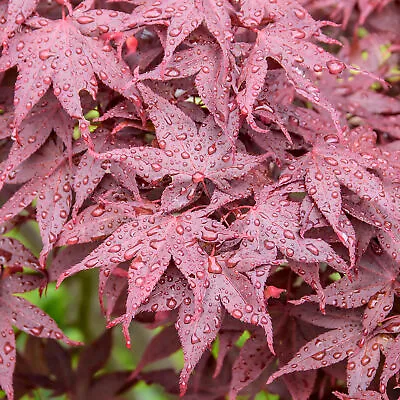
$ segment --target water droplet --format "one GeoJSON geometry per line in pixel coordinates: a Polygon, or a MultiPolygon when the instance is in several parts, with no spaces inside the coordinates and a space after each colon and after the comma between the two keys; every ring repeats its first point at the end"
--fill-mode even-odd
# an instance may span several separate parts
{"type": "Polygon", "coordinates": [[[192,344],[196,344],[200,342],[201,341],[199,337],[195,334],[192,334],[191,338],[191,342],[192,344]]]}
{"type": "Polygon", "coordinates": [[[196,172],[192,175],[192,182],[194,183],[198,183],[203,182],[205,177],[204,174],[198,171],[196,172]]]}
{"type": "Polygon", "coordinates": [[[280,176],[279,180],[279,184],[285,184],[289,182],[292,178],[292,175],[290,174],[284,174],[280,176]]]}
{"type": "Polygon", "coordinates": [[[328,164],[332,166],[336,166],[338,165],[338,161],[335,159],[331,157],[324,157],[324,159],[328,164]]]}
{"type": "Polygon", "coordinates": [[[275,248],[275,243],[271,241],[265,240],[264,242],[264,246],[267,250],[271,250],[275,248]]]}
{"type": "Polygon", "coordinates": [[[342,72],[345,68],[345,64],[342,62],[334,60],[331,60],[326,63],[329,72],[332,74],[336,75],[342,72]]]}
{"type": "Polygon", "coordinates": [[[79,238],[77,236],[73,236],[75,237],[72,237],[67,240],[67,244],[72,245],[77,244],[79,242],[79,238]]]}
{"type": "Polygon", "coordinates": [[[31,329],[30,328],[30,332],[32,335],[39,336],[42,332],[44,328],[44,326],[40,325],[42,326],[35,327],[31,329]]]}
{"type": "Polygon", "coordinates": [[[169,77],[178,77],[180,75],[180,71],[178,69],[171,67],[166,69],[164,74],[169,77]]]}
{"type": "Polygon", "coordinates": [[[312,244],[307,244],[306,247],[306,249],[314,255],[317,256],[319,255],[319,250],[312,244]]]}
{"type": "Polygon", "coordinates": [[[25,20],[25,18],[22,13],[18,13],[15,19],[15,23],[19,25],[23,23],[25,20]]]}
{"type": "Polygon", "coordinates": [[[292,240],[295,239],[295,236],[293,232],[289,230],[284,230],[284,237],[292,240]]]}
{"type": "Polygon", "coordinates": [[[315,64],[313,68],[313,70],[317,73],[321,72],[323,68],[322,67],[321,65],[317,64],[315,64]]]}
{"type": "Polygon", "coordinates": [[[208,147],[207,151],[209,155],[211,155],[215,153],[216,151],[216,145],[214,144],[212,145],[209,147],[208,147]]]}
{"type": "Polygon", "coordinates": [[[302,30],[300,29],[292,29],[292,37],[295,39],[304,39],[306,37],[306,33],[302,30]]]}
{"type": "Polygon", "coordinates": [[[157,163],[153,163],[152,165],[151,163],[151,167],[155,172],[159,172],[162,168],[162,166],[161,165],[157,163]]]}
{"type": "Polygon", "coordinates": [[[135,284],[140,287],[141,285],[142,287],[145,282],[145,278],[143,277],[139,277],[135,279],[135,284]]]}
{"type": "Polygon", "coordinates": [[[114,245],[108,249],[108,252],[113,253],[118,253],[121,249],[121,245],[119,244],[115,244],[117,245],[114,245]]]}
{"type": "Polygon", "coordinates": [[[239,309],[234,309],[231,314],[232,314],[233,317],[238,319],[242,318],[243,314],[239,309]]]}
{"type": "Polygon", "coordinates": [[[179,235],[183,235],[184,233],[184,227],[181,225],[177,225],[176,227],[176,231],[179,235]]]}
{"type": "Polygon", "coordinates": [[[21,51],[25,46],[25,43],[22,41],[20,41],[17,45],[16,47],[17,51],[21,51]]]}
{"type": "Polygon", "coordinates": [[[293,12],[297,18],[302,19],[304,19],[306,15],[306,12],[302,9],[298,8],[294,8],[293,11],[293,12]]]}
{"type": "Polygon", "coordinates": [[[14,347],[8,342],[6,342],[3,348],[5,354],[7,355],[13,351],[14,349],[14,347]]]}
{"type": "Polygon", "coordinates": [[[99,206],[98,207],[94,209],[91,213],[92,216],[94,217],[98,217],[104,214],[105,210],[105,209],[99,206]]]}
{"type": "Polygon", "coordinates": [[[371,361],[371,358],[368,356],[366,355],[362,357],[361,362],[362,365],[365,366],[371,361]]]}
{"type": "Polygon", "coordinates": [[[177,303],[176,299],[172,298],[171,298],[167,299],[167,300],[166,304],[168,308],[173,309],[176,307],[177,303]]]}
{"type": "Polygon", "coordinates": [[[142,15],[146,18],[148,18],[150,19],[159,17],[162,13],[162,10],[158,8],[152,8],[148,10],[142,15]]]}
{"type": "Polygon", "coordinates": [[[77,22],[80,24],[87,24],[91,23],[95,21],[95,19],[89,16],[81,16],[77,18],[77,22]]]}
{"type": "Polygon", "coordinates": [[[54,52],[53,54],[49,49],[44,49],[39,52],[39,58],[43,61],[44,61],[51,57],[52,56],[54,56],[54,52]]]}
{"type": "Polygon", "coordinates": [[[181,27],[177,27],[173,28],[169,31],[169,35],[172,37],[176,37],[180,35],[182,31],[182,25],[181,27]]]}
{"type": "Polygon", "coordinates": [[[311,356],[314,359],[318,361],[320,361],[324,358],[326,354],[326,350],[322,350],[322,351],[316,353],[311,356]]]}
{"type": "Polygon", "coordinates": [[[98,262],[98,259],[94,257],[94,258],[89,259],[85,264],[85,267],[91,269],[89,268],[93,268],[98,262]]]}
{"type": "Polygon", "coordinates": [[[222,272],[222,268],[218,261],[217,261],[216,257],[212,256],[209,256],[208,259],[208,272],[214,274],[221,274],[222,272]]]}
{"type": "Polygon", "coordinates": [[[201,234],[201,239],[206,242],[214,242],[218,237],[218,233],[211,231],[203,231],[201,234]]]}
{"type": "Polygon", "coordinates": [[[357,365],[353,362],[349,362],[347,366],[347,369],[350,370],[354,370],[356,366],[357,365]]]}
{"type": "Polygon", "coordinates": [[[103,71],[100,71],[99,74],[99,76],[102,81],[106,81],[108,79],[108,75],[103,71]]]}
{"type": "Polygon", "coordinates": [[[329,134],[324,136],[324,141],[329,144],[334,144],[339,143],[339,139],[337,135],[333,134],[329,134]]]}

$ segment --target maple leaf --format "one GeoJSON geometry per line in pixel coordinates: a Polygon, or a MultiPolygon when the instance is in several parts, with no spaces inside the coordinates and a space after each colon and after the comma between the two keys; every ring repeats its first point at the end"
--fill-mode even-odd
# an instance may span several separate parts
{"type": "Polygon", "coordinates": [[[152,204],[136,203],[122,203],[98,204],[90,206],[86,208],[74,218],[64,225],[63,229],[57,241],[57,246],[81,244],[103,239],[108,236],[117,229],[120,225],[124,224],[134,218],[136,214],[152,214],[152,204]]]}
{"type": "Polygon", "coordinates": [[[168,26],[166,34],[166,38],[164,46],[164,55],[163,64],[166,65],[176,49],[203,21],[212,35],[219,44],[226,57],[228,53],[233,36],[231,32],[231,14],[235,14],[232,6],[228,1],[224,0],[217,3],[211,0],[170,0],[164,1],[156,6],[150,1],[132,1],[141,4],[133,10],[131,19],[131,23],[147,25],[164,23],[168,26]]]}
{"type": "Polygon", "coordinates": [[[131,379],[135,378],[141,371],[144,368],[148,365],[163,359],[171,355],[180,349],[180,344],[176,329],[173,325],[171,325],[166,327],[159,333],[152,338],[150,342],[137,365],[130,378],[131,379]]]}
{"type": "Polygon", "coordinates": [[[251,260],[252,265],[264,265],[277,259],[278,249],[286,258],[305,263],[313,263],[326,262],[339,271],[348,271],[348,266],[333,250],[327,243],[320,239],[309,239],[300,237],[300,225],[298,219],[300,203],[288,200],[280,193],[269,192],[269,190],[265,190],[259,194],[255,207],[251,207],[249,211],[230,227],[252,239],[243,239],[241,250],[237,257],[251,260]]]}
{"type": "Polygon", "coordinates": [[[183,301],[189,302],[192,298],[187,280],[181,272],[176,267],[168,267],[157,283],[153,291],[140,307],[139,306],[138,312],[149,311],[153,312],[164,311],[171,311],[179,307],[183,301]]]}
{"type": "MultiPolygon", "coordinates": [[[[47,93],[21,124],[18,134],[18,140],[14,142],[11,148],[6,161],[2,162],[1,169],[0,182],[1,188],[7,177],[12,183],[12,177],[17,167],[39,149],[45,142],[53,129],[63,141],[69,154],[72,154],[72,131],[74,126],[73,121],[63,110],[51,94],[47,93]]],[[[11,126],[9,130],[9,136],[13,135],[11,126]]]]}
{"type": "Polygon", "coordinates": [[[247,323],[261,326],[266,333],[269,352],[273,351],[272,342],[272,327],[270,318],[266,311],[264,303],[258,299],[249,279],[239,272],[231,269],[229,265],[229,260],[222,256],[208,256],[207,287],[203,301],[202,312],[197,316],[195,301],[182,301],[179,311],[179,318],[176,324],[184,353],[185,365],[180,376],[181,393],[185,392],[190,374],[200,359],[205,349],[211,345],[221,326],[224,315],[221,305],[235,318],[247,323]]]}
{"type": "Polygon", "coordinates": [[[128,328],[139,307],[152,291],[170,263],[172,257],[178,268],[184,275],[189,282],[194,292],[197,306],[202,303],[205,288],[204,281],[208,258],[207,254],[199,245],[200,241],[211,243],[235,237],[235,233],[224,228],[221,224],[206,217],[200,212],[192,212],[178,216],[163,216],[159,214],[138,216],[131,221],[117,228],[109,238],[78,264],[72,267],[61,275],[58,281],[58,285],[68,276],[84,269],[108,267],[127,261],[131,261],[128,273],[128,295],[126,307],[126,314],[113,321],[112,325],[122,322],[127,343],[130,343],[128,328]]]}
{"type": "Polygon", "coordinates": [[[365,391],[361,393],[357,393],[356,395],[351,395],[353,396],[347,395],[336,391],[332,393],[338,398],[342,400],[365,400],[369,399],[374,400],[382,400],[382,397],[380,393],[373,391],[365,391]]]}
{"type": "MultiPolygon", "coordinates": [[[[300,8],[297,2],[293,2],[293,9],[283,4],[285,2],[278,2],[276,13],[270,14],[278,19],[263,29],[257,30],[257,39],[242,70],[239,82],[246,82],[246,86],[239,94],[239,103],[243,114],[248,115],[252,112],[254,103],[264,86],[264,80],[267,75],[268,67],[267,57],[274,59],[284,68],[289,80],[294,86],[297,92],[306,99],[327,110],[331,115],[335,125],[339,132],[341,131],[339,124],[339,115],[336,110],[327,99],[323,97],[319,89],[313,82],[315,74],[327,69],[330,73],[337,75],[345,69],[345,64],[326,51],[320,51],[318,47],[309,41],[309,37],[314,34],[320,40],[329,42],[328,38],[320,33],[319,27],[304,9],[300,8]],[[288,13],[283,14],[280,10],[281,7],[288,7],[288,13]],[[278,15],[284,15],[282,23],[278,15]],[[311,24],[303,23],[304,18],[311,24]]],[[[254,22],[254,17],[250,17],[254,22]]]]}
{"type": "Polygon", "coordinates": [[[386,393],[386,389],[388,381],[391,377],[398,373],[400,369],[399,344],[399,339],[396,337],[387,347],[385,353],[385,361],[383,369],[381,374],[380,379],[379,389],[385,399],[388,400],[389,398],[386,393]]]}
{"type": "Polygon", "coordinates": [[[233,152],[231,146],[212,117],[207,117],[198,131],[194,122],[181,111],[140,83],[137,85],[149,107],[148,112],[155,126],[159,148],[143,147],[127,149],[117,149],[100,155],[105,159],[112,159],[127,166],[131,170],[145,179],[159,180],[169,174],[172,178],[172,183],[164,190],[161,200],[164,211],[169,211],[182,208],[195,198],[196,190],[201,183],[205,189],[205,180],[209,180],[222,190],[229,188],[229,181],[243,176],[250,170],[261,162],[263,158],[249,155],[243,152],[233,152]]]}
{"type": "Polygon", "coordinates": [[[383,248],[395,261],[400,253],[400,226],[398,218],[393,218],[393,215],[377,205],[367,201],[348,197],[343,203],[343,209],[351,215],[375,228],[377,238],[383,248]]]}
{"type": "Polygon", "coordinates": [[[35,257],[23,245],[13,238],[1,237],[0,240],[0,260],[1,264],[11,268],[20,269],[23,267],[28,267],[32,269],[37,269],[39,266],[35,257]]]}
{"type": "MultiPolygon", "coordinates": [[[[73,171],[73,188],[76,195],[73,211],[74,217],[82,206],[86,199],[90,197],[106,174],[110,174],[122,185],[130,190],[136,198],[140,198],[139,192],[135,178],[126,174],[119,164],[111,163],[107,160],[102,160],[94,157],[90,151],[86,151],[81,157],[79,163],[73,171]]],[[[109,130],[100,126],[91,137],[91,141],[95,150],[101,151],[105,151],[111,148],[128,146],[134,140],[125,140],[122,138],[115,138],[109,130]]]]}
{"type": "Polygon", "coordinates": [[[265,337],[258,332],[255,332],[245,343],[241,349],[239,355],[233,364],[231,385],[229,395],[231,399],[236,399],[237,394],[245,387],[255,380],[273,361],[274,357],[265,344],[265,337]]]}
{"type": "Polygon", "coordinates": [[[262,390],[299,400],[318,397],[394,399],[399,365],[400,318],[398,314],[400,235],[400,169],[398,75],[397,2],[360,0],[334,3],[330,0],[170,0],[74,1],[0,0],[0,183],[1,187],[0,234],[24,235],[37,220],[42,247],[38,261],[13,238],[0,237],[0,305],[2,340],[0,344],[0,383],[9,396],[13,389],[7,362],[17,353],[11,329],[12,317],[27,330],[43,325],[43,334],[59,332],[52,321],[13,293],[39,288],[85,269],[98,268],[98,300],[109,327],[121,323],[128,345],[131,320],[148,328],[163,328],[149,344],[136,371],[101,373],[111,350],[110,332],[83,351],[76,368],[70,364],[74,353],[49,340],[28,339],[21,358],[18,350],[14,381],[15,399],[43,386],[57,396],[65,393],[78,398],[115,399],[136,382],[159,383],[171,395],[183,394],[189,400],[215,400],[242,395],[253,398],[262,390]],[[174,370],[142,370],[180,348],[184,351],[184,365],[179,377],[174,370]],[[350,25],[340,32],[344,45],[325,35],[335,24],[322,18],[336,9],[350,25]],[[236,342],[244,330],[250,336],[243,346],[236,342]],[[43,274],[19,274],[26,266],[43,274]],[[36,321],[22,319],[32,310],[36,321]],[[267,378],[282,378],[266,385],[267,378]]]}
{"type": "Polygon", "coordinates": [[[360,13],[358,20],[358,25],[364,25],[367,19],[372,13],[381,11],[385,6],[389,4],[392,0],[376,0],[372,1],[360,0],[349,0],[351,1],[343,0],[338,1],[326,0],[311,0],[309,2],[312,8],[318,9],[322,7],[325,9],[333,8],[330,17],[335,20],[342,20],[342,28],[345,30],[348,24],[354,8],[358,6],[360,13]]]}
{"type": "Polygon", "coordinates": [[[117,393],[124,387],[128,387],[138,381],[127,382],[129,371],[121,371],[101,372],[109,358],[112,347],[112,330],[107,330],[91,343],[82,348],[77,359],[76,367],[71,352],[67,350],[54,341],[28,341],[24,353],[24,361],[32,368],[20,377],[17,370],[17,378],[23,379],[30,388],[43,387],[52,391],[52,396],[59,396],[64,393],[77,398],[94,398],[104,400],[117,399],[117,393]],[[51,380],[46,377],[47,370],[51,370],[53,375],[51,380]],[[30,352],[34,352],[36,358],[32,359],[30,352]],[[41,367],[37,367],[40,359],[41,367]]]}
{"type": "Polygon", "coordinates": [[[68,165],[65,163],[52,174],[45,182],[38,192],[37,213],[37,218],[41,232],[43,243],[43,247],[41,251],[40,260],[41,264],[44,265],[46,257],[56,241],[69,215],[72,199],[72,192],[70,182],[70,174],[68,165]]]}
{"type": "MultiPolygon", "coordinates": [[[[364,312],[362,324],[364,329],[363,332],[366,335],[373,331],[384,319],[392,308],[394,300],[394,296],[398,291],[399,285],[396,279],[400,267],[385,253],[377,254],[369,250],[363,257],[360,262],[356,276],[350,280],[348,276],[345,276],[338,281],[329,285],[324,289],[325,303],[346,309],[360,307],[366,305],[364,312]]],[[[312,296],[304,298],[304,300],[309,299],[315,301],[316,297],[312,296]]]]}
{"type": "MultiPolygon", "coordinates": [[[[350,123],[357,125],[364,123],[351,131],[353,132],[362,129],[366,130],[370,127],[377,130],[390,132],[390,136],[399,137],[399,116],[400,104],[398,100],[387,95],[387,93],[380,93],[370,89],[374,82],[373,77],[365,74],[358,74],[353,81],[351,77],[341,80],[336,77],[326,73],[323,73],[320,78],[320,87],[324,96],[329,96],[331,102],[340,113],[348,118],[350,123]],[[381,115],[387,117],[382,120],[381,115]],[[351,113],[346,116],[350,109],[351,113]]],[[[368,44],[365,51],[372,53],[371,44],[368,44]]],[[[364,67],[371,71],[375,70],[371,67],[364,67]]],[[[385,38],[381,40],[385,43],[389,39],[385,38]]],[[[356,59],[355,63],[359,64],[356,59]]],[[[380,60],[376,62],[380,64],[380,60]]]]}
{"type": "Polygon", "coordinates": [[[320,368],[326,366],[336,363],[344,359],[348,356],[347,351],[351,354],[355,350],[353,347],[356,340],[360,335],[359,325],[349,324],[334,330],[329,331],[320,335],[312,341],[303,346],[288,364],[282,367],[269,378],[267,384],[271,383],[275,379],[285,374],[297,371],[303,371],[320,368]]]}
{"type": "Polygon", "coordinates": [[[343,311],[335,311],[330,309],[325,316],[313,314],[307,308],[297,313],[295,308],[294,314],[308,322],[331,330],[321,334],[301,347],[293,358],[270,377],[267,382],[271,382],[278,377],[294,371],[304,371],[332,365],[348,357],[347,370],[347,385],[350,395],[356,395],[367,390],[375,375],[380,362],[380,349],[385,355],[394,340],[385,333],[393,331],[399,326],[394,323],[386,324],[385,329],[379,329],[368,335],[362,334],[362,325],[357,321],[360,317],[358,312],[346,315],[346,321],[341,327],[337,328],[337,321],[343,317],[343,311]]]}
{"type": "Polygon", "coordinates": [[[25,21],[35,10],[40,0],[9,0],[7,6],[7,17],[1,32],[0,43],[7,42],[7,36],[14,32],[18,27],[22,25],[25,21]]]}
{"type": "Polygon", "coordinates": [[[307,10],[301,4],[301,2],[294,0],[284,1],[286,0],[279,0],[267,3],[262,0],[240,0],[240,10],[238,15],[243,24],[247,27],[252,28],[256,26],[271,22],[278,22],[284,24],[286,23],[295,29],[304,29],[304,30],[308,37],[315,33],[318,39],[328,40],[319,29],[327,23],[323,21],[314,20],[307,10]]]}
{"type": "MultiPolygon", "coordinates": [[[[29,291],[38,287],[42,281],[41,277],[37,275],[22,274],[13,274],[0,280],[0,330],[1,334],[0,347],[0,385],[5,391],[10,400],[14,399],[12,384],[12,378],[15,365],[16,352],[15,348],[16,346],[14,332],[11,325],[13,325],[31,335],[39,337],[51,338],[62,340],[68,344],[75,345],[80,344],[67,338],[59,329],[54,320],[37,307],[30,303],[22,297],[14,296],[14,293],[23,293],[29,291]]],[[[33,256],[25,249],[20,245],[17,246],[17,242],[12,241],[13,251],[21,251],[22,254],[15,255],[8,253],[11,256],[3,255],[4,259],[3,265],[9,265],[7,263],[27,265],[31,264],[33,256]]],[[[8,239],[9,244],[12,239],[8,239]]]]}
{"type": "Polygon", "coordinates": [[[390,194],[380,179],[367,170],[369,164],[362,157],[343,146],[334,143],[336,139],[328,134],[326,138],[328,143],[314,146],[311,152],[293,162],[288,168],[283,171],[279,179],[281,185],[304,179],[305,185],[310,196],[314,201],[318,208],[333,228],[341,242],[349,249],[352,265],[355,263],[356,241],[354,229],[347,217],[342,210],[342,192],[341,185],[346,187],[362,199],[366,200],[386,212],[392,212],[397,217],[398,211],[393,204],[390,194]],[[338,158],[338,150],[341,154],[338,158]]]}
{"type": "MultiPolygon", "coordinates": [[[[247,96],[254,96],[246,89],[240,91],[236,98],[240,109],[247,115],[246,119],[251,128],[258,133],[267,133],[271,138],[272,133],[269,127],[263,128],[258,125],[254,117],[258,117],[257,120],[263,122],[265,125],[271,121],[277,124],[289,142],[293,145],[293,141],[287,128],[287,107],[294,100],[295,92],[293,85],[285,78],[285,74],[283,70],[270,70],[265,78],[264,88],[260,92],[257,98],[252,100],[247,96]],[[253,112],[249,112],[247,103],[250,101],[253,104],[255,100],[253,112]]],[[[252,139],[260,144],[263,149],[265,145],[265,135],[259,135],[260,139],[256,136],[252,139]]],[[[274,152],[279,153],[277,147],[274,152]]]]}
{"type": "MultiPolygon", "coordinates": [[[[15,216],[32,202],[36,198],[38,199],[36,209],[36,218],[39,224],[40,231],[42,236],[43,246],[40,257],[40,262],[43,267],[47,256],[52,248],[66,221],[69,215],[72,201],[72,191],[70,183],[71,178],[69,164],[56,152],[52,158],[46,159],[48,169],[44,168],[43,175],[34,176],[17,191],[2,207],[0,213],[0,220],[3,222],[8,221],[15,216]]],[[[55,149],[50,145],[50,149],[55,149]]]]}
{"type": "MultiPolygon", "coordinates": [[[[85,35],[85,25],[94,21],[94,16],[81,13],[78,6],[77,11],[61,20],[54,20],[39,18],[31,22],[37,29],[24,28],[21,32],[16,33],[8,42],[8,48],[4,50],[0,60],[0,71],[4,71],[14,66],[18,66],[19,78],[15,88],[14,104],[15,104],[14,117],[15,129],[19,126],[30,110],[46,92],[53,83],[53,92],[67,113],[72,117],[84,120],[79,94],[80,90],[86,90],[95,100],[98,88],[96,76],[107,86],[122,93],[129,84],[131,77],[129,70],[125,63],[119,59],[110,45],[105,44],[100,40],[85,35]],[[103,56],[109,62],[105,63],[98,62],[103,56]]],[[[111,17],[112,11],[108,10],[101,10],[101,15],[111,17]]],[[[87,129],[87,124],[80,126],[87,129]]]]}
{"type": "Polygon", "coordinates": [[[185,78],[195,76],[195,85],[199,95],[207,108],[214,117],[217,124],[232,138],[238,135],[236,132],[230,132],[227,128],[230,113],[235,105],[230,102],[229,94],[232,79],[228,79],[221,71],[223,67],[221,59],[223,55],[217,45],[205,40],[199,40],[199,44],[195,48],[191,48],[176,52],[169,62],[158,66],[151,71],[139,75],[139,80],[172,80],[185,78]],[[212,86],[209,82],[213,82],[212,86]]]}
{"type": "MultiPolygon", "coordinates": [[[[213,376],[216,379],[223,370],[224,363],[226,359],[229,355],[229,351],[232,349],[243,333],[243,326],[239,320],[231,318],[225,318],[225,319],[221,328],[218,335],[219,344],[218,347],[218,352],[215,369],[213,376]]],[[[262,335],[264,339],[265,342],[265,335],[262,335]]]]}

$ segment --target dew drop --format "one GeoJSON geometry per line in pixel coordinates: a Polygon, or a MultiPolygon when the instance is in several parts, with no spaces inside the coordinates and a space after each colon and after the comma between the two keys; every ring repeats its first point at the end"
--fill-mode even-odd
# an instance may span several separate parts
{"type": "Polygon", "coordinates": [[[271,241],[265,240],[264,242],[264,246],[267,250],[271,250],[275,248],[275,243],[271,241]]]}
{"type": "Polygon", "coordinates": [[[182,27],[175,27],[177,28],[173,28],[169,31],[169,35],[172,37],[177,37],[181,34],[182,30],[182,27]]]}
{"type": "Polygon", "coordinates": [[[7,355],[13,351],[14,349],[14,347],[8,342],[6,342],[3,348],[5,354],[7,355]]]}
{"type": "Polygon", "coordinates": [[[194,183],[198,183],[203,182],[205,177],[204,174],[198,171],[196,172],[192,175],[192,182],[194,183]]]}
{"type": "Polygon", "coordinates": [[[21,51],[25,46],[25,43],[22,41],[20,41],[17,45],[16,47],[17,51],[21,51]]]}
{"type": "Polygon", "coordinates": [[[150,18],[150,19],[159,17],[162,13],[161,9],[157,8],[151,8],[142,15],[146,18],[150,18]]]}
{"type": "Polygon", "coordinates": [[[172,68],[167,68],[165,71],[165,75],[169,77],[176,77],[180,76],[180,71],[178,69],[174,68],[170,67],[172,68]]]}
{"type": "Polygon", "coordinates": [[[221,274],[222,272],[222,267],[214,256],[209,256],[208,259],[208,272],[214,274],[221,274]]]}
{"type": "Polygon", "coordinates": [[[99,217],[104,214],[105,210],[105,209],[99,206],[100,207],[95,208],[91,213],[92,216],[95,217],[99,217]]]}
{"type": "Polygon", "coordinates": [[[321,361],[326,355],[326,350],[322,350],[322,351],[316,353],[311,356],[314,359],[318,361],[321,361]]]}
{"type": "Polygon", "coordinates": [[[317,256],[319,255],[319,250],[312,244],[307,244],[306,247],[306,249],[314,255],[317,256]]]}
{"type": "Polygon", "coordinates": [[[306,15],[306,12],[303,10],[299,8],[295,8],[294,7],[293,12],[297,18],[302,19],[304,19],[306,15]]]}
{"type": "Polygon", "coordinates": [[[54,53],[49,50],[51,49],[44,49],[39,52],[39,57],[43,62],[52,56],[54,56],[54,53]]]}
{"type": "Polygon", "coordinates": [[[173,309],[176,307],[177,303],[176,299],[172,298],[171,298],[167,299],[167,300],[166,304],[168,308],[173,309]]]}
{"type": "Polygon", "coordinates": [[[179,235],[183,235],[184,233],[184,227],[181,225],[177,225],[175,229],[176,229],[176,231],[179,235]]]}
{"type": "Polygon", "coordinates": [[[113,253],[118,253],[121,249],[121,245],[119,244],[117,244],[113,246],[108,249],[108,252],[113,253]]]}
{"type": "Polygon", "coordinates": [[[199,337],[195,334],[192,334],[191,338],[191,342],[192,344],[196,344],[200,342],[201,341],[199,337]]]}
{"type": "Polygon", "coordinates": [[[242,318],[243,314],[239,309],[235,309],[231,312],[233,313],[231,313],[234,318],[238,319],[242,318]]]}
{"type": "Polygon", "coordinates": [[[77,22],[80,24],[87,24],[91,23],[95,21],[93,17],[87,16],[81,16],[77,18],[77,22]]]}
{"type": "Polygon", "coordinates": [[[39,336],[42,332],[44,330],[44,326],[40,325],[42,326],[35,327],[31,329],[30,328],[30,332],[32,335],[39,336]]]}
{"type": "Polygon", "coordinates": [[[293,232],[289,230],[284,230],[284,232],[283,233],[285,238],[293,240],[294,238],[295,240],[295,236],[293,232]]]}
{"type": "Polygon", "coordinates": [[[366,355],[362,357],[361,362],[362,365],[365,366],[371,361],[371,358],[368,356],[366,355]]]}
{"type": "Polygon", "coordinates": [[[22,13],[18,13],[15,19],[15,23],[19,25],[23,23],[25,20],[25,18],[22,13]]]}
{"type": "Polygon", "coordinates": [[[347,369],[350,370],[354,370],[356,366],[357,365],[353,362],[349,362],[347,366],[347,369]]]}
{"type": "Polygon", "coordinates": [[[153,163],[152,165],[151,163],[151,167],[155,172],[159,172],[162,168],[162,166],[161,165],[157,163],[153,163]]]}
{"type": "Polygon", "coordinates": [[[328,70],[331,74],[336,75],[342,72],[345,68],[345,64],[342,62],[334,60],[331,60],[326,63],[328,70]]]}

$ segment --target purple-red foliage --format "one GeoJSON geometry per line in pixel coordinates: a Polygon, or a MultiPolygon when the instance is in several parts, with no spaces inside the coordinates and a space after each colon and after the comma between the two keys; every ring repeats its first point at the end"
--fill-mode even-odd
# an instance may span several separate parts
{"type": "Polygon", "coordinates": [[[279,394],[281,399],[395,399],[400,367],[400,164],[399,33],[400,3],[393,0],[97,0],[0,0],[0,183],[2,204],[0,211],[0,386],[11,400],[39,385],[76,398],[114,398],[140,379],[161,384],[167,392],[189,399],[235,399],[239,393],[253,398],[261,390],[279,394]],[[99,300],[109,327],[122,323],[127,345],[131,344],[129,329],[132,319],[165,327],[150,343],[135,371],[95,375],[110,355],[111,341],[108,333],[83,351],[76,371],[71,366],[70,353],[54,342],[28,341],[44,361],[38,371],[27,350],[18,361],[13,326],[34,336],[58,339],[72,345],[49,316],[13,293],[22,293],[56,281],[59,286],[68,276],[92,268],[99,269],[99,300]],[[43,247],[38,260],[16,240],[3,235],[31,219],[38,222],[43,247]],[[179,377],[173,370],[141,372],[148,365],[182,348],[185,362],[179,377]],[[245,330],[249,338],[240,349],[236,342],[245,330]],[[208,351],[217,342],[218,354],[208,351]]]}

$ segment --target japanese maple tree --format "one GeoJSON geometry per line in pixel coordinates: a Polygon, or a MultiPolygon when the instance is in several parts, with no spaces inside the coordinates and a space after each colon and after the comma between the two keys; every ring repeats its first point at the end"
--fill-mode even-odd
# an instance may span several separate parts
{"type": "Polygon", "coordinates": [[[158,383],[167,398],[204,399],[253,399],[275,393],[280,399],[394,399],[399,397],[400,347],[400,47],[398,32],[400,2],[393,0],[0,0],[0,386],[7,399],[29,398],[39,390],[73,399],[128,399],[132,388],[158,383]],[[82,337],[92,344],[83,344],[71,329],[27,299],[30,291],[45,297],[55,287],[68,290],[64,301],[77,305],[69,282],[84,281],[80,298],[82,337]],[[121,324],[128,355],[131,350],[136,367],[115,369],[112,334],[121,324]],[[83,271],[98,271],[98,305],[104,317],[95,335],[87,334],[94,292],[83,271]],[[137,340],[134,327],[149,335],[145,349],[137,340]],[[172,355],[179,350],[184,354],[180,366],[172,355]]]}

